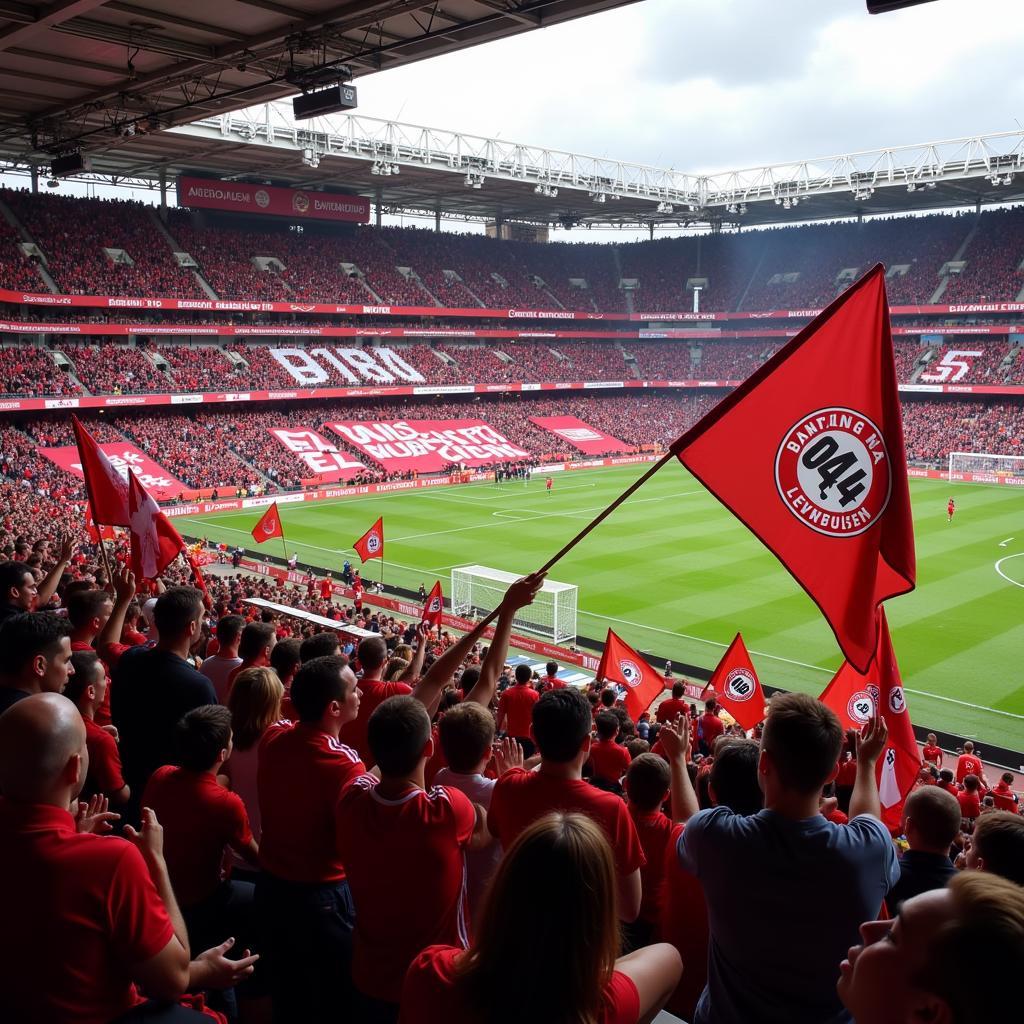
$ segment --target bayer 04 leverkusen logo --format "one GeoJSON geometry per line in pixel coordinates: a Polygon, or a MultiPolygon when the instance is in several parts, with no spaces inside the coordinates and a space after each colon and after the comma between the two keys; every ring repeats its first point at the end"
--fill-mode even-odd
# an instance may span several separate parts
{"type": "Polygon", "coordinates": [[[741,668],[731,672],[725,684],[724,696],[733,701],[742,702],[750,699],[756,691],[756,681],[751,672],[746,669],[741,668]]]}
{"type": "Polygon", "coordinates": [[[626,659],[622,659],[619,663],[620,672],[623,678],[629,687],[633,688],[639,685],[642,681],[643,677],[643,673],[640,667],[633,661],[626,659]]]}
{"type": "Polygon", "coordinates": [[[779,494],[788,509],[799,521],[820,534],[837,538],[853,537],[871,528],[881,517],[890,499],[892,484],[890,460],[881,431],[869,418],[849,408],[829,407],[814,411],[796,422],[780,441],[775,462],[775,479],[779,494]]]}
{"type": "Polygon", "coordinates": [[[437,613],[441,611],[442,607],[442,602],[440,597],[434,597],[429,601],[428,613],[437,613]]]}
{"type": "Polygon", "coordinates": [[[379,536],[375,531],[368,536],[366,545],[368,553],[373,554],[379,551],[381,544],[379,536]]]}

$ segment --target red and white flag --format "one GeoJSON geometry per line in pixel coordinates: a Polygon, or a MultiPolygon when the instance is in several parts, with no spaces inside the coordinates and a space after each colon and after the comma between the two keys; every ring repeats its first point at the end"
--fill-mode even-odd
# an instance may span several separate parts
{"type": "Polygon", "coordinates": [[[106,455],[75,415],[71,417],[91,512],[95,523],[105,525],[129,526],[129,483],[111,463],[106,455]]]}
{"type": "Polygon", "coordinates": [[[746,730],[753,729],[765,716],[765,701],[762,689],[741,635],[737,633],[701,695],[701,699],[714,694],[718,703],[746,730]]]}
{"type": "Polygon", "coordinates": [[[252,535],[256,543],[260,544],[276,537],[284,537],[283,529],[277,504],[275,500],[266,510],[252,530],[252,535]]]}
{"type": "Polygon", "coordinates": [[[354,543],[353,547],[363,563],[375,558],[383,558],[384,550],[384,532],[382,516],[373,524],[367,532],[354,543]]]}
{"type": "Polygon", "coordinates": [[[428,596],[423,607],[422,622],[430,624],[431,628],[440,628],[442,623],[443,607],[443,595],[440,581],[436,581],[428,596]]]}
{"type": "Polygon", "coordinates": [[[625,702],[627,712],[634,721],[649,708],[654,699],[665,689],[665,678],[654,670],[641,655],[609,629],[597,674],[598,679],[617,683],[626,687],[625,702]]]}
{"type": "Polygon", "coordinates": [[[162,512],[156,502],[144,489],[134,474],[130,474],[128,483],[129,491],[129,523],[131,550],[131,567],[138,580],[155,580],[178,555],[185,546],[183,540],[169,520],[162,512]]]}
{"type": "Polygon", "coordinates": [[[866,671],[877,643],[877,609],[884,600],[914,589],[916,575],[914,543],[903,435],[883,269],[879,264],[853,285],[739,387],[671,446],[678,459],[774,553],[825,615],[848,662],[866,671]]]}
{"type": "Polygon", "coordinates": [[[880,714],[888,729],[887,745],[877,765],[878,785],[884,823],[891,828],[899,827],[904,802],[914,784],[920,765],[920,757],[884,611],[879,609],[878,646],[866,673],[859,673],[847,661],[818,698],[836,713],[846,728],[860,729],[870,718],[880,714]]]}

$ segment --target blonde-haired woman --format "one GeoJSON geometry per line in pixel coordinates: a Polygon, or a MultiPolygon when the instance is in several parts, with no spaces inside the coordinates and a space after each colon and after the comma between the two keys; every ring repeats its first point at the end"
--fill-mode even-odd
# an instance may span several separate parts
{"type": "Polygon", "coordinates": [[[601,829],[590,819],[580,814],[550,814],[522,833],[506,854],[486,894],[477,935],[468,950],[447,946],[430,946],[409,967],[402,994],[399,1024],[509,1024],[538,1018],[539,1007],[545,1024],[635,1024],[652,1020],[675,989],[683,969],[676,949],[662,942],[618,958],[620,935],[616,900],[617,886],[612,851],[601,829]]]}
{"type": "Polygon", "coordinates": [[[261,831],[260,813],[256,787],[258,748],[263,735],[272,724],[280,719],[284,687],[274,670],[264,667],[254,667],[243,670],[236,676],[228,697],[227,705],[232,716],[233,750],[224,770],[230,777],[232,790],[242,799],[245,804],[254,838],[259,842],[261,831]]]}

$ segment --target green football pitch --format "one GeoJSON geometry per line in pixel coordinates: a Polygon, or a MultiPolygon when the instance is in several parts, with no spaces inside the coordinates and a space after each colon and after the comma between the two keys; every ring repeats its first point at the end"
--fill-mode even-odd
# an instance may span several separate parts
{"type": "MultiPolygon", "coordinates": [[[[670,463],[553,569],[551,578],[579,586],[579,634],[602,639],[609,626],[638,649],[680,662],[712,669],[737,630],[742,632],[763,683],[820,693],[842,660],[834,638],[815,606],[769,552],[680,466],[670,463]]],[[[1011,487],[954,485],[957,513],[948,524],[945,507],[951,486],[941,481],[912,480],[918,566],[918,590],[886,604],[894,643],[914,722],[1024,751],[1024,559],[1024,493],[1011,487]]],[[[538,473],[531,482],[481,483],[280,507],[289,549],[311,564],[338,571],[346,557],[359,565],[349,546],[382,514],[387,538],[384,582],[412,589],[440,578],[448,594],[451,568],[474,563],[523,574],[537,567],[634,480],[646,466],[558,474],[549,496],[538,473]]],[[[262,510],[191,517],[179,524],[184,532],[253,549],[250,532],[262,510]]],[[[281,555],[278,539],[263,546],[267,554],[281,555]]],[[[366,578],[377,578],[380,562],[367,566],[366,578]]]]}

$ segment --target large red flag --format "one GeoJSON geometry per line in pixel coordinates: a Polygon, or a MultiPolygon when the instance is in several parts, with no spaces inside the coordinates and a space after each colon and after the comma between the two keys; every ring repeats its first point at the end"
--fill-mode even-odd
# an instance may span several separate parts
{"type": "Polygon", "coordinates": [[[920,756],[913,729],[884,611],[880,610],[876,652],[866,672],[860,673],[848,662],[844,664],[819,698],[836,713],[845,727],[859,729],[874,715],[882,715],[888,730],[887,746],[879,761],[877,771],[884,824],[894,828],[899,826],[904,802],[914,783],[920,766],[920,756]]]}
{"type": "Polygon", "coordinates": [[[651,667],[641,655],[609,629],[597,674],[597,679],[610,681],[626,686],[625,704],[628,712],[635,721],[648,709],[653,701],[665,688],[665,679],[651,667]]]}
{"type": "Polygon", "coordinates": [[[87,493],[95,524],[128,526],[130,517],[128,495],[129,491],[128,482],[110,462],[108,458],[76,416],[72,416],[72,422],[87,493]]]}
{"type": "Polygon", "coordinates": [[[91,511],[91,507],[87,499],[85,516],[86,520],[86,529],[87,535],[92,543],[97,544],[102,540],[112,540],[116,539],[115,531],[112,526],[106,525],[97,525],[91,511]]]}
{"type": "Polygon", "coordinates": [[[144,489],[134,474],[128,474],[131,554],[131,567],[138,580],[155,580],[178,555],[185,546],[183,540],[169,520],[162,512],[156,502],[144,489]]]}
{"type": "Polygon", "coordinates": [[[877,642],[876,608],[887,599],[914,589],[916,570],[906,462],[883,267],[879,264],[839,297],[774,356],[671,446],[679,460],[774,553],[823,612],[846,658],[861,671],[867,669],[877,642]]]}
{"type": "Polygon", "coordinates": [[[718,703],[746,730],[753,729],[765,716],[765,701],[762,689],[741,635],[737,634],[718,665],[701,695],[702,699],[712,690],[718,703]]]}
{"type": "Polygon", "coordinates": [[[365,534],[356,541],[353,546],[363,563],[375,558],[383,558],[384,550],[384,537],[383,520],[381,516],[365,534]]]}
{"type": "Polygon", "coordinates": [[[424,604],[422,615],[422,622],[430,624],[431,628],[441,628],[443,612],[443,595],[440,581],[436,581],[424,604]]]}
{"type": "Polygon", "coordinates": [[[277,537],[284,537],[283,529],[277,504],[275,500],[266,510],[252,530],[252,535],[257,544],[277,537]]]}

